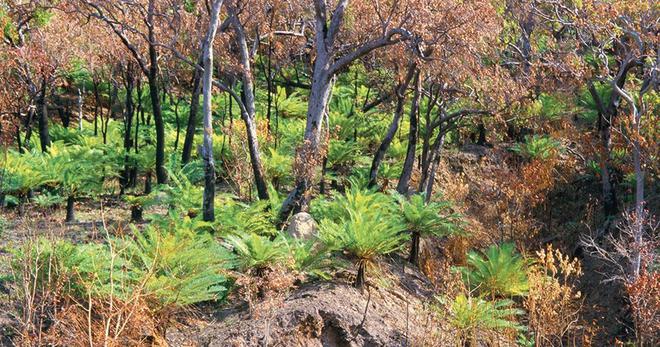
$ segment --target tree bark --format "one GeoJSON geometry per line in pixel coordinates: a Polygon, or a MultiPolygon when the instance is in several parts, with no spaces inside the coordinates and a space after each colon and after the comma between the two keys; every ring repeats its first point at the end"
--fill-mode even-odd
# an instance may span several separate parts
{"type": "Polygon", "coordinates": [[[401,174],[397,186],[397,192],[403,195],[408,195],[410,181],[414,165],[418,133],[418,116],[419,102],[421,87],[419,76],[419,71],[417,71],[414,78],[415,90],[410,113],[410,127],[408,137],[408,143],[406,156],[401,174]]]}
{"type": "Polygon", "coordinates": [[[370,173],[368,187],[374,187],[377,183],[377,177],[379,168],[392,142],[400,124],[400,120],[404,112],[405,96],[407,90],[410,82],[413,77],[416,66],[415,64],[410,64],[406,75],[404,79],[397,87],[395,92],[397,100],[396,107],[392,121],[384,138],[374,156],[370,170],[370,173]]]}
{"type": "Polygon", "coordinates": [[[74,209],[75,205],[75,199],[72,193],[67,199],[66,216],[65,221],[66,223],[70,223],[75,221],[75,213],[74,209]]]}
{"type": "Polygon", "coordinates": [[[148,76],[149,88],[156,133],[156,175],[158,184],[165,184],[167,181],[167,174],[165,168],[165,142],[164,123],[162,115],[161,105],[159,96],[158,77],[158,53],[156,49],[155,42],[154,13],[155,0],[150,0],[148,9],[147,20],[152,25],[148,25],[148,35],[149,43],[148,47],[150,64],[149,63],[148,76]]]}
{"type": "Polygon", "coordinates": [[[412,232],[411,245],[410,253],[408,259],[409,262],[417,266],[419,266],[419,262],[420,240],[420,236],[419,232],[412,232]]]}
{"type": "Polygon", "coordinates": [[[366,283],[365,273],[365,269],[366,265],[364,261],[360,261],[358,264],[358,269],[354,285],[355,288],[362,289],[366,283]]]}
{"type": "Polygon", "coordinates": [[[129,155],[132,145],[132,124],[134,113],[133,99],[134,77],[132,68],[129,63],[126,69],[125,78],[126,95],[124,123],[124,143],[123,143],[125,152],[124,161],[124,170],[122,174],[122,180],[121,193],[123,193],[124,189],[129,185],[131,169],[129,162],[129,155]]]}
{"type": "Polygon", "coordinates": [[[202,155],[205,166],[205,183],[203,197],[203,204],[202,208],[204,221],[214,221],[215,174],[215,165],[213,155],[213,135],[212,112],[212,87],[213,65],[213,43],[218,27],[219,13],[224,0],[214,0],[212,9],[211,16],[202,51],[202,57],[204,70],[202,78],[203,110],[203,117],[204,133],[202,151],[202,155]]]}
{"type": "MultiPolygon", "coordinates": [[[[201,78],[202,72],[200,68],[196,68],[194,73],[192,95],[188,120],[186,130],[182,153],[182,164],[184,165],[190,162],[191,158],[195,132],[197,125],[197,115],[199,107],[199,101],[201,90],[201,78]]],[[[201,54],[200,55],[197,65],[202,66],[203,62],[201,54]]]]}
{"type": "Polygon", "coordinates": [[[302,145],[299,154],[299,162],[304,162],[307,167],[303,168],[297,168],[296,186],[284,201],[280,211],[280,222],[286,221],[291,213],[306,210],[310,197],[309,191],[312,186],[312,176],[315,168],[321,164],[319,153],[321,138],[321,127],[331,93],[333,78],[356,60],[375,50],[411,38],[410,33],[401,28],[391,29],[383,33],[381,37],[365,42],[342,56],[336,56],[338,50],[335,46],[335,42],[340,31],[349,0],[338,0],[330,17],[329,15],[326,0],[315,0],[313,4],[315,16],[314,24],[315,30],[314,38],[315,56],[308,106],[306,127],[302,145]]]}
{"type": "Polygon", "coordinates": [[[268,190],[263,173],[256,127],[256,112],[253,77],[251,66],[251,59],[244,28],[235,9],[230,5],[229,10],[232,20],[232,24],[235,30],[239,50],[241,66],[242,100],[236,100],[244,105],[241,112],[243,120],[246,126],[248,145],[252,170],[259,199],[266,200],[269,198],[268,190]]]}
{"type": "Polygon", "coordinates": [[[38,103],[39,121],[38,120],[40,144],[42,152],[47,152],[51,142],[49,135],[48,117],[47,96],[47,79],[43,77],[42,84],[40,94],[38,99],[38,103]]]}

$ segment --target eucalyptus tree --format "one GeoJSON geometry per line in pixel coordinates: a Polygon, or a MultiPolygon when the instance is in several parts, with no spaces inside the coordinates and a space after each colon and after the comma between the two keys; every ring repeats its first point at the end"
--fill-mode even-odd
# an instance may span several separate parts
{"type": "Polygon", "coordinates": [[[180,10],[183,4],[176,1],[158,1],[154,0],[134,1],[130,0],[112,1],[90,0],[75,0],[70,2],[74,9],[83,16],[101,21],[122,43],[136,62],[142,72],[147,78],[149,86],[149,93],[156,134],[156,176],[159,184],[166,183],[167,177],[165,166],[165,126],[162,113],[160,94],[161,88],[159,74],[159,61],[163,47],[170,47],[172,42],[176,42],[177,29],[180,22],[180,10]]]}
{"type": "Polygon", "coordinates": [[[554,88],[574,89],[586,89],[590,95],[592,105],[597,116],[597,134],[600,145],[600,164],[603,211],[608,218],[618,214],[620,208],[616,192],[616,180],[613,174],[613,166],[611,157],[612,137],[616,135],[616,126],[621,123],[620,114],[634,104],[629,101],[634,95],[628,91],[635,89],[636,98],[657,86],[657,68],[658,46],[657,42],[658,22],[658,10],[647,1],[639,0],[629,0],[607,3],[592,1],[562,3],[548,0],[541,0],[529,4],[523,8],[530,15],[512,17],[519,22],[531,22],[533,30],[525,34],[532,37],[524,58],[531,68],[542,91],[554,88]],[[546,42],[543,47],[533,42],[546,42]]]}
{"type": "Polygon", "coordinates": [[[327,0],[315,0],[313,4],[314,21],[314,31],[312,39],[314,60],[312,69],[310,90],[303,141],[298,151],[295,186],[284,201],[280,211],[280,220],[285,221],[291,213],[307,209],[315,170],[321,165],[321,151],[324,139],[322,128],[323,123],[328,114],[327,109],[336,76],[357,60],[377,50],[405,41],[416,40],[414,35],[408,28],[420,21],[428,20],[421,13],[423,6],[416,2],[404,1],[396,2],[384,7],[369,2],[341,0],[334,4],[334,9],[329,8],[330,4],[327,0]],[[347,25],[345,20],[347,16],[353,21],[360,22],[361,26],[347,25]]]}
{"type": "Polygon", "coordinates": [[[215,166],[213,156],[213,133],[212,110],[213,64],[213,42],[217,33],[220,11],[223,4],[223,0],[214,0],[212,5],[208,27],[202,46],[203,75],[202,80],[204,139],[203,137],[202,154],[205,166],[205,182],[203,200],[203,217],[205,221],[213,221],[215,217],[214,212],[215,183],[215,166]]]}

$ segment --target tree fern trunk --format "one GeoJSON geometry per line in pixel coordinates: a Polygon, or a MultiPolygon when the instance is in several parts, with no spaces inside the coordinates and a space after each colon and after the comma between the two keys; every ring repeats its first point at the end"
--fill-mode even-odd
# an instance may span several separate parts
{"type": "Polygon", "coordinates": [[[361,261],[360,261],[358,266],[358,270],[354,284],[354,288],[362,289],[366,283],[365,278],[365,263],[361,261]]]}
{"type": "Polygon", "coordinates": [[[73,195],[69,195],[68,199],[67,200],[66,215],[65,222],[70,223],[75,221],[75,213],[74,209],[75,205],[75,199],[73,195]]]}
{"type": "Polygon", "coordinates": [[[412,234],[411,245],[410,253],[408,259],[409,262],[417,266],[419,266],[419,262],[420,240],[420,236],[419,232],[413,232],[412,234]]]}

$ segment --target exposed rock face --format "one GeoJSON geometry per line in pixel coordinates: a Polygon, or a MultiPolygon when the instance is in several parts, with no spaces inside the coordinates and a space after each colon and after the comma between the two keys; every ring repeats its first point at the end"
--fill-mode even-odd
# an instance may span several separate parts
{"type": "Polygon", "coordinates": [[[317,233],[318,227],[316,222],[310,214],[302,212],[293,216],[289,225],[287,229],[288,234],[293,237],[306,240],[314,237],[317,233]]]}

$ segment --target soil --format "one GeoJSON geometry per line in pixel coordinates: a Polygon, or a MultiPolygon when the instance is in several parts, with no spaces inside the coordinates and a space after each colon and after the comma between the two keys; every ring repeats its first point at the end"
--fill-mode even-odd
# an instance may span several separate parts
{"type": "Polygon", "coordinates": [[[167,339],[171,346],[386,346],[418,346],[431,336],[430,328],[434,315],[427,304],[432,298],[432,286],[424,276],[414,268],[400,266],[406,261],[397,257],[383,264],[377,274],[371,273],[367,288],[361,290],[354,288],[348,280],[337,279],[333,282],[321,282],[306,284],[293,290],[285,297],[274,301],[266,299],[254,305],[259,310],[251,311],[245,306],[218,312],[201,324],[197,320],[168,331],[167,339]]]}

